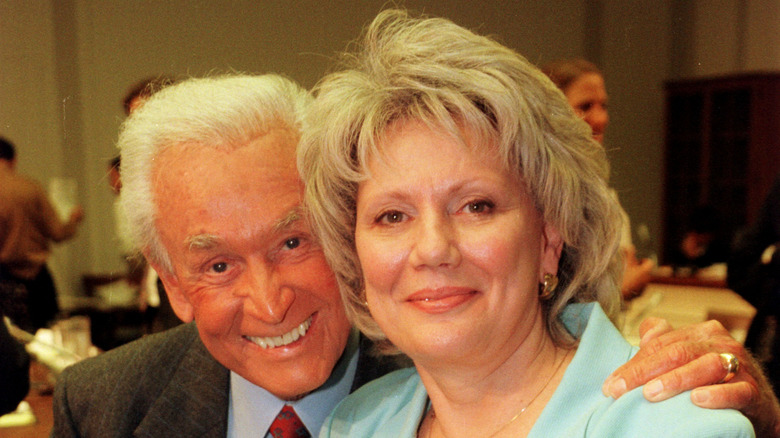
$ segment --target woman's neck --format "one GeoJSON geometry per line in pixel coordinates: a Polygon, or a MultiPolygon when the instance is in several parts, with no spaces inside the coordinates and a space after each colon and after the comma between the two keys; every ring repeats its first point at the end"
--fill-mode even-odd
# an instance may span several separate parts
{"type": "Polygon", "coordinates": [[[557,347],[544,329],[535,336],[533,329],[517,349],[505,358],[475,358],[459,367],[447,366],[428,366],[416,363],[419,373],[429,395],[433,407],[421,427],[421,437],[493,436],[523,436],[528,432],[559,384],[567,366],[573,356],[572,351],[557,347]]]}

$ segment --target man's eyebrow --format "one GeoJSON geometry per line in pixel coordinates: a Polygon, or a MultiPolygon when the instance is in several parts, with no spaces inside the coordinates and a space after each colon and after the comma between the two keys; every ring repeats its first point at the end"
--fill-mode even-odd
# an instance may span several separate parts
{"type": "Polygon", "coordinates": [[[298,206],[291,210],[283,217],[275,222],[273,229],[274,232],[278,232],[285,229],[289,228],[301,221],[304,215],[303,212],[302,207],[298,206]]]}
{"type": "MultiPolygon", "coordinates": [[[[217,246],[221,243],[221,239],[215,235],[205,233],[187,237],[185,242],[187,247],[191,250],[206,250],[211,249],[217,246]]],[[[303,219],[303,211],[301,206],[294,208],[281,218],[274,223],[272,229],[274,233],[276,233],[292,227],[298,223],[303,219]]]]}
{"type": "Polygon", "coordinates": [[[191,236],[186,239],[187,247],[191,250],[207,250],[213,248],[219,244],[220,238],[217,236],[209,234],[200,234],[198,235],[191,236]]]}

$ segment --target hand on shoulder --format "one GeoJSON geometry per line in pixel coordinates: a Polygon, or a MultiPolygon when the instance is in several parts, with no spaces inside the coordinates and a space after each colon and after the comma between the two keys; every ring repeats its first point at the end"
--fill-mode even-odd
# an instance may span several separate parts
{"type": "Polygon", "coordinates": [[[657,318],[647,318],[640,327],[640,350],[631,360],[616,370],[605,382],[603,388],[604,394],[616,398],[628,391],[642,385],[645,398],[650,401],[661,401],[685,391],[692,390],[691,397],[693,403],[701,407],[715,409],[728,408],[737,409],[750,419],[759,437],[769,437],[780,436],[780,406],[772,388],[758,364],[739,342],[735,340],[718,321],[710,321],[675,330],[664,320],[657,318]],[[720,353],[730,353],[738,358],[740,365],[738,371],[728,383],[721,383],[727,373],[720,357],[720,353]]]}

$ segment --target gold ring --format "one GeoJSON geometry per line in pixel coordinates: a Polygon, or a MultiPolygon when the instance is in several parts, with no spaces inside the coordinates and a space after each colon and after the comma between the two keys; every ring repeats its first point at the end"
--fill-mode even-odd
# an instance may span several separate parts
{"type": "Polygon", "coordinates": [[[726,383],[733,379],[734,376],[738,373],[739,369],[739,361],[736,356],[730,353],[721,353],[719,356],[723,367],[726,372],[726,374],[723,378],[719,383],[726,383]]]}

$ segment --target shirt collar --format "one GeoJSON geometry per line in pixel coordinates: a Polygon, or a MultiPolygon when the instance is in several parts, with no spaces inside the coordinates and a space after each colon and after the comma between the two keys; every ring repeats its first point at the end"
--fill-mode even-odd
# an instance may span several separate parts
{"type": "Polygon", "coordinates": [[[337,404],[349,394],[356,373],[358,358],[359,335],[356,330],[352,330],[344,353],[337,363],[328,380],[319,388],[300,399],[293,402],[285,401],[231,371],[230,376],[230,393],[228,419],[228,438],[258,437],[258,431],[267,431],[276,416],[285,404],[291,405],[312,435],[316,437],[326,418],[337,404]]]}

